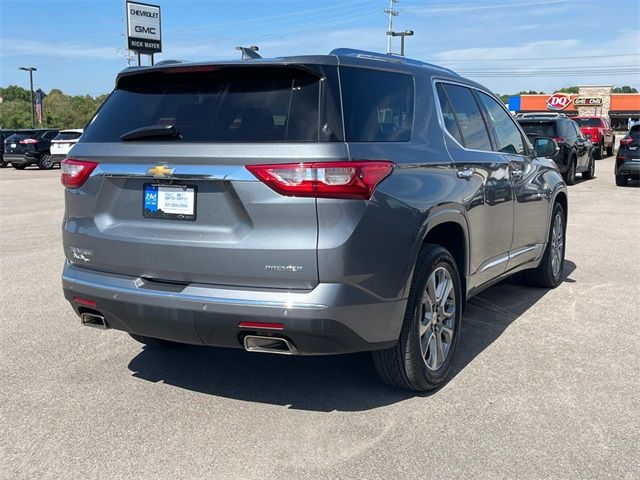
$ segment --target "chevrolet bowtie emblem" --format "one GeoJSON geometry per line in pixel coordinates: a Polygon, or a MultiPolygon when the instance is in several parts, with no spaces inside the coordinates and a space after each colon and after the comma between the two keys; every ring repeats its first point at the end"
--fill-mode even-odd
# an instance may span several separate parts
{"type": "Polygon", "coordinates": [[[158,165],[147,170],[147,175],[151,175],[156,178],[164,178],[169,176],[173,174],[175,168],[169,168],[165,165],[158,165]]]}

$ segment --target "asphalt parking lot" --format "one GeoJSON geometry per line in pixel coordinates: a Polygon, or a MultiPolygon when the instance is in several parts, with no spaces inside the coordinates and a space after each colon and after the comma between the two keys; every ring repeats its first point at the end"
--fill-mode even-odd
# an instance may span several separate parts
{"type": "Polygon", "coordinates": [[[318,358],[297,358],[193,347],[167,351],[144,348],[123,333],[83,328],[62,296],[60,278],[63,261],[60,233],[63,199],[58,171],[0,169],[1,270],[0,351],[1,446],[0,477],[9,479],[118,478],[218,479],[387,478],[638,478],[640,461],[640,191],[637,182],[623,189],[614,185],[613,158],[597,161],[596,178],[570,187],[567,259],[564,284],[552,292],[503,282],[473,299],[463,320],[462,340],[452,379],[441,390],[426,396],[390,389],[379,382],[366,354],[318,358]]]}

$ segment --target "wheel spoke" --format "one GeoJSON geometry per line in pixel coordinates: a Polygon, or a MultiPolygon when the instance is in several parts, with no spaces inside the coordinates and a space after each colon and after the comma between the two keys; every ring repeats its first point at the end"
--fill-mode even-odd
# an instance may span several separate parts
{"type": "Polygon", "coordinates": [[[444,362],[445,356],[443,348],[442,339],[441,335],[439,332],[435,335],[436,351],[436,364],[435,369],[439,368],[444,362]]]}
{"type": "Polygon", "coordinates": [[[445,307],[450,294],[453,287],[453,283],[451,279],[447,274],[443,280],[442,294],[439,301],[439,305],[443,310],[445,307]]]}
{"type": "Polygon", "coordinates": [[[424,332],[420,337],[421,349],[423,357],[427,356],[429,344],[434,335],[433,330],[432,330],[430,325],[428,325],[424,332]]]}
{"type": "Polygon", "coordinates": [[[438,356],[436,342],[436,335],[432,334],[428,343],[429,354],[427,360],[427,364],[432,370],[436,370],[438,368],[437,364],[438,360],[438,356]]]}
{"type": "Polygon", "coordinates": [[[426,291],[428,295],[429,300],[432,306],[437,304],[436,289],[436,272],[433,272],[429,277],[427,282],[426,291]]]}

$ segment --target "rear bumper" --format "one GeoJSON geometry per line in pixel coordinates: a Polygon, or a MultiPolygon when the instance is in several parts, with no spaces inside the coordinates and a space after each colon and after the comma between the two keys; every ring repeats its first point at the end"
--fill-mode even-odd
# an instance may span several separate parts
{"type": "Polygon", "coordinates": [[[33,159],[26,157],[22,154],[5,153],[3,156],[3,162],[10,163],[15,165],[19,165],[26,164],[28,165],[32,163],[33,159]]]}
{"type": "Polygon", "coordinates": [[[197,284],[182,286],[157,284],[149,285],[143,279],[88,270],[66,263],[62,278],[65,298],[70,302],[76,313],[97,311],[104,316],[109,327],[141,335],[192,344],[241,348],[243,336],[248,334],[284,337],[292,343],[300,354],[312,355],[345,353],[390,348],[398,340],[407,300],[385,301],[359,288],[344,284],[319,284],[312,291],[253,290],[197,284]],[[241,321],[282,323],[283,329],[279,331],[238,327],[241,321]],[[96,302],[96,308],[89,308],[74,302],[74,296],[96,302]]]}
{"type": "Polygon", "coordinates": [[[632,160],[626,161],[620,164],[616,169],[616,175],[622,175],[627,176],[633,178],[640,178],[640,159],[636,160],[632,160]]]}

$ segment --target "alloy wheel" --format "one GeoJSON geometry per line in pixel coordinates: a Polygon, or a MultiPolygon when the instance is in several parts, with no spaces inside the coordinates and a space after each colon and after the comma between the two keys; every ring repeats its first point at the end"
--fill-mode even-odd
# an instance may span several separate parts
{"type": "Polygon", "coordinates": [[[437,267],[429,277],[423,294],[419,312],[420,316],[419,331],[421,352],[426,366],[430,371],[436,371],[445,363],[454,339],[456,301],[454,284],[451,275],[445,267],[437,267]]]}
{"type": "Polygon", "coordinates": [[[562,263],[564,251],[564,229],[562,215],[558,213],[554,219],[552,230],[550,251],[551,267],[553,276],[556,278],[560,275],[560,271],[562,267],[562,263]]]}
{"type": "Polygon", "coordinates": [[[45,154],[41,157],[40,162],[40,164],[43,168],[48,169],[52,167],[53,163],[50,155],[46,154],[45,154]]]}

